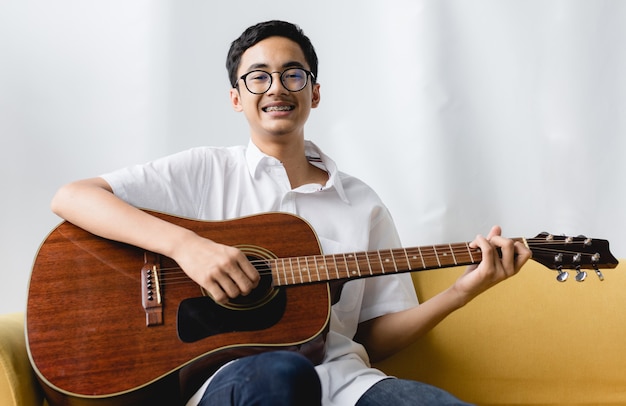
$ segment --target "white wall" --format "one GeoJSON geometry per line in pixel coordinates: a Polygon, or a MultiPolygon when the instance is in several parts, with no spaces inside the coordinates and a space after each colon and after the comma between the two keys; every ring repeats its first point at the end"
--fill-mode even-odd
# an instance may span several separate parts
{"type": "Polygon", "coordinates": [[[312,115],[306,136],[314,140],[339,162],[341,169],[361,177],[377,189],[392,211],[406,245],[466,241],[498,222],[508,235],[530,237],[541,231],[608,238],[616,256],[626,258],[625,174],[626,52],[622,44],[626,34],[626,1],[495,0],[400,0],[340,2],[326,0],[290,5],[252,2],[162,1],[0,0],[0,178],[4,189],[0,214],[0,252],[4,260],[0,272],[0,312],[23,311],[31,264],[41,240],[60,220],[49,212],[49,201],[56,189],[64,183],[201,144],[224,145],[246,143],[247,131],[244,118],[230,110],[224,59],[230,42],[248,25],[275,18],[298,22],[313,41],[320,57],[321,106],[312,115]]]}

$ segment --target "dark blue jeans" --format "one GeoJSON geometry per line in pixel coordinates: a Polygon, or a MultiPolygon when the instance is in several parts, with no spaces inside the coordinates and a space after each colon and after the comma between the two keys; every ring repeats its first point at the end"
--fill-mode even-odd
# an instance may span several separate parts
{"type": "Polygon", "coordinates": [[[319,406],[321,402],[321,385],[317,374],[312,363],[306,358],[298,353],[286,351],[276,351],[243,358],[225,367],[215,375],[206,390],[199,404],[203,406],[221,406],[232,405],[259,406],[263,405],[272,406],[289,406],[293,405],[314,406],[319,406]]]}
{"type": "Polygon", "coordinates": [[[445,391],[430,385],[415,381],[392,378],[388,378],[379,382],[366,391],[355,406],[381,406],[385,405],[404,406],[413,406],[417,405],[424,406],[455,405],[461,406],[462,405],[469,406],[469,404],[461,401],[445,391]]]}
{"type": "MultiPolygon", "coordinates": [[[[321,385],[317,374],[312,363],[300,354],[286,351],[276,351],[243,358],[227,366],[217,373],[207,388],[199,404],[201,406],[259,406],[263,405],[270,406],[319,406],[321,402],[321,385]]],[[[361,397],[356,406],[373,406],[392,405],[397,406],[420,405],[467,405],[446,392],[430,385],[414,381],[389,378],[381,381],[372,387],[361,397]]]]}

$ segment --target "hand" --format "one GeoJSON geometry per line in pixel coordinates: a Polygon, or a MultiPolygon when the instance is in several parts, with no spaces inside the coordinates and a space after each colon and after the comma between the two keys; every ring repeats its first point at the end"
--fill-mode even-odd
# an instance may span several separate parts
{"type": "Polygon", "coordinates": [[[192,233],[190,238],[186,238],[177,248],[173,257],[189,277],[205,289],[216,302],[224,303],[241,295],[247,295],[257,286],[260,280],[260,276],[257,270],[239,249],[221,244],[215,242],[192,233]]]}
{"type": "Polygon", "coordinates": [[[501,236],[501,230],[500,226],[494,226],[486,238],[479,235],[470,244],[470,248],[480,248],[482,255],[482,261],[477,265],[469,266],[465,272],[455,283],[454,287],[466,303],[491,287],[504,280],[518,273],[522,266],[531,256],[531,251],[522,243],[501,236]]]}

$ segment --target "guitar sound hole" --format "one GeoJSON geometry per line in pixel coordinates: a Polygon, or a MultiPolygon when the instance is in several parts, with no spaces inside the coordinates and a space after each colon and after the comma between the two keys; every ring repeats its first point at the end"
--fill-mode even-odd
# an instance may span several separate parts
{"type": "Polygon", "coordinates": [[[278,290],[272,286],[272,281],[271,270],[267,262],[263,259],[251,256],[247,257],[254,265],[261,275],[261,279],[258,286],[250,293],[245,296],[241,295],[236,298],[229,300],[224,306],[235,310],[252,308],[262,306],[272,300],[278,292],[278,290]]]}

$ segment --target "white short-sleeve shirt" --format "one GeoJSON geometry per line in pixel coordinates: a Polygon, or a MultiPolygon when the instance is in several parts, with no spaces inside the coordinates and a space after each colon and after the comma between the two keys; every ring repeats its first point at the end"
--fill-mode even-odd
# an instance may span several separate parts
{"type": "MultiPolygon", "coordinates": [[[[286,212],[298,215],[308,221],[315,231],[325,254],[366,251],[400,247],[399,237],[390,214],[374,191],[360,180],[338,171],[334,162],[320,151],[313,143],[306,141],[306,154],[310,162],[328,172],[330,178],[325,185],[311,184],[292,189],[283,165],[275,158],[265,155],[251,142],[246,146],[227,147],[198,147],[147,163],[126,168],[102,176],[111,186],[115,195],[137,207],[203,220],[224,220],[266,212],[286,212]]],[[[360,322],[417,305],[417,300],[410,277],[407,273],[355,280],[345,283],[340,299],[332,308],[324,362],[316,367],[322,384],[324,405],[353,405],[366,390],[385,376],[382,372],[370,367],[368,356],[363,347],[352,339],[360,322]]]]}

